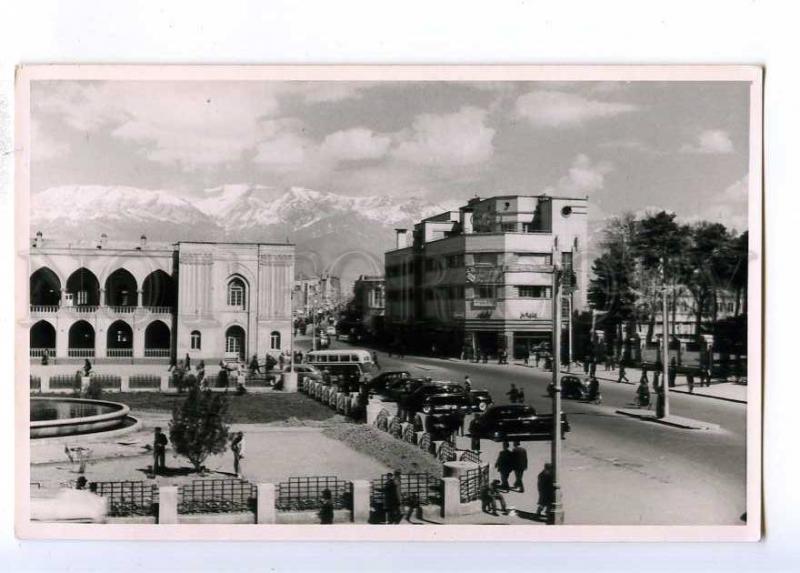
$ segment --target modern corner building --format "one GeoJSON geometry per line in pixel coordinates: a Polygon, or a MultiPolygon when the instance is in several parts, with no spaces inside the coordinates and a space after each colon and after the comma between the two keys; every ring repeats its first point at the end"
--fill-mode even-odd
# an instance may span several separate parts
{"type": "MultiPolygon", "coordinates": [[[[587,198],[513,195],[471,200],[457,211],[448,211],[423,220],[415,225],[410,242],[406,229],[397,229],[397,247],[385,254],[386,297],[386,327],[401,344],[410,347],[426,345],[427,349],[446,354],[494,354],[501,348],[518,357],[537,343],[550,341],[552,329],[552,273],[554,252],[564,269],[573,269],[576,285],[568,299],[575,312],[585,309],[588,271],[585,253],[587,245],[587,198]]],[[[563,312],[566,322],[570,313],[563,312]]]]}
{"type": "Polygon", "coordinates": [[[139,243],[109,242],[104,234],[96,244],[46,242],[38,232],[30,246],[30,356],[39,357],[45,352],[57,359],[163,359],[188,355],[193,359],[216,360],[278,353],[289,348],[291,316],[291,293],[294,271],[294,246],[287,244],[191,242],[149,243],[143,235],[139,243]]]}

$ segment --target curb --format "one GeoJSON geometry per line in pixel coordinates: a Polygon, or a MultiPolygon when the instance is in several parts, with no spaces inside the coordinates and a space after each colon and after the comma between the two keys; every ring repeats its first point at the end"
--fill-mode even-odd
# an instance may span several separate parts
{"type": "Polygon", "coordinates": [[[734,398],[725,397],[695,392],[693,393],[686,390],[680,390],[672,389],[669,391],[673,392],[687,395],[698,396],[706,398],[713,399],[735,403],[747,405],[748,404],[747,400],[742,400],[734,398]]]}
{"type": "Polygon", "coordinates": [[[687,423],[683,423],[673,420],[668,420],[656,418],[652,412],[645,414],[639,414],[633,411],[618,409],[614,411],[618,414],[645,421],[677,428],[693,430],[719,430],[720,426],[717,424],[702,422],[687,419],[687,423]],[[688,422],[696,422],[696,425],[689,424],[688,422]]]}

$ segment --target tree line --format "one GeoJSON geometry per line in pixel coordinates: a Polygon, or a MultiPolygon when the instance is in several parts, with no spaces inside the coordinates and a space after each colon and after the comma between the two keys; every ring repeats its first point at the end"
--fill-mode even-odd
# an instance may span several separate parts
{"type": "Polygon", "coordinates": [[[743,323],[746,332],[748,254],[748,232],[738,233],[721,224],[704,221],[688,224],[678,222],[674,213],[662,211],[640,217],[627,213],[612,219],[606,224],[600,244],[600,253],[593,263],[593,272],[588,291],[588,300],[593,309],[605,312],[597,327],[618,341],[624,340],[625,328],[631,329],[635,324],[647,324],[647,340],[651,341],[656,320],[660,320],[663,287],[668,289],[673,325],[679,299],[691,298],[695,334],[710,332],[716,327],[719,317],[719,300],[723,294],[734,301],[734,318],[743,323]]]}

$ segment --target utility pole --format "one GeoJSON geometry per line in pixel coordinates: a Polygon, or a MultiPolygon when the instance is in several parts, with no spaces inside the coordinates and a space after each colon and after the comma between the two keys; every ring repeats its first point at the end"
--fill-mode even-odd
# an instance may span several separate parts
{"type": "Polygon", "coordinates": [[[668,381],[669,367],[668,314],[668,288],[666,278],[666,269],[665,260],[662,256],[661,263],[662,293],[662,359],[663,377],[660,391],[663,397],[663,408],[657,414],[659,418],[669,417],[669,385],[668,381]]]}
{"type": "Polygon", "coordinates": [[[551,446],[551,458],[553,477],[553,503],[548,510],[548,523],[554,525],[564,524],[564,513],[560,483],[561,449],[561,384],[560,379],[561,345],[562,283],[562,271],[556,257],[558,253],[558,237],[554,239],[553,260],[552,293],[552,324],[553,328],[552,335],[553,359],[552,369],[553,395],[553,434],[551,446]]]}

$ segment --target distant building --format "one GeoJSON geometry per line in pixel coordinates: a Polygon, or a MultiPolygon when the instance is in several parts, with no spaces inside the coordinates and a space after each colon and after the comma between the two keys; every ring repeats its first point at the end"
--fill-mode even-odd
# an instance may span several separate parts
{"type": "Polygon", "coordinates": [[[295,312],[304,315],[308,315],[315,311],[322,310],[332,310],[338,306],[342,300],[340,278],[324,272],[321,277],[310,277],[304,274],[296,278],[294,282],[294,299],[293,306],[295,312]]]}
{"type": "Polygon", "coordinates": [[[354,283],[353,290],[352,315],[360,318],[361,330],[371,336],[376,336],[382,331],[385,313],[385,279],[381,276],[361,275],[354,283]]]}
{"type": "Polygon", "coordinates": [[[143,235],[139,243],[109,242],[104,234],[96,244],[47,242],[38,233],[29,250],[30,270],[30,352],[32,357],[41,356],[44,351],[57,358],[124,360],[182,358],[187,354],[193,359],[218,360],[280,352],[289,348],[291,312],[290,295],[294,271],[294,246],[285,244],[184,242],[172,243],[149,243],[143,235]]]}
{"type": "Polygon", "coordinates": [[[573,270],[577,286],[571,296],[573,309],[579,311],[586,307],[587,263],[584,253],[587,241],[587,198],[512,195],[472,200],[458,210],[445,212],[417,223],[410,238],[406,229],[397,229],[397,248],[387,252],[385,258],[387,331],[405,345],[424,345],[439,352],[453,354],[496,353],[501,347],[518,356],[534,345],[550,341],[552,329],[552,269],[554,252],[562,266],[573,270]]]}

